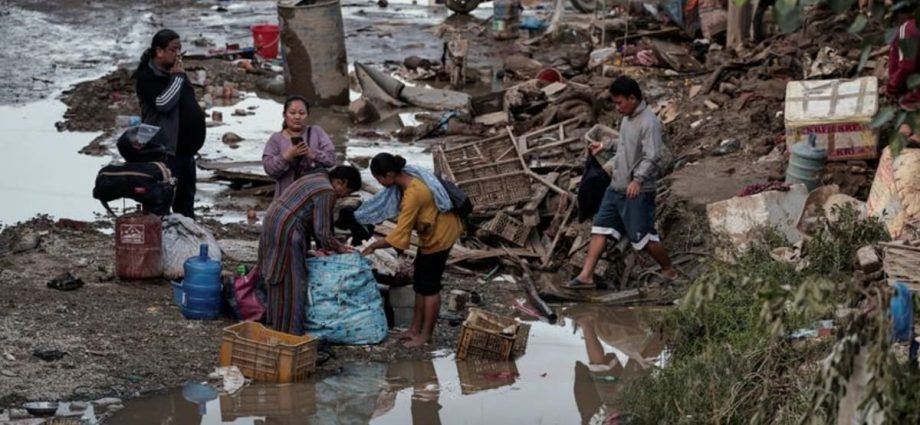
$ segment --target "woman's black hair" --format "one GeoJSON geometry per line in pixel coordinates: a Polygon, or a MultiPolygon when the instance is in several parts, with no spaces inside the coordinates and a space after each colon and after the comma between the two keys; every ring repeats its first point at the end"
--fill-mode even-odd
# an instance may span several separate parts
{"type": "Polygon", "coordinates": [[[370,168],[373,175],[378,176],[383,176],[390,172],[398,173],[403,171],[407,161],[402,157],[398,155],[394,155],[384,152],[376,155],[372,160],[370,164],[370,168]]]}
{"type": "Polygon", "coordinates": [[[362,185],[362,181],[360,173],[356,167],[345,165],[339,165],[330,171],[329,174],[330,179],[339,179],[345,181],[348,188],[352,191],[356,191],[360,189],[362,185]]]}
{"type": "Polygon", "coordinates": [[[166,49],[171,41],[181,38],[179,34],[170,29],[162,29],[153,36],[150,47],[143,52],[137,69],[138,71],[147,65],[150,60],[156,56],[156,48],[166,49]]]}
{"type": "MultiPolygon", "coordinates": [[[[308,115],[310,110],[310,105],[308,101],[303,96],[297,95],[292,95],[287,97],[283,105],[283,113],[287,112],[293,102],[297,101],[301,101],[304,105],[308,115]]],[[[282,122],[282,130],[287,128],[286,122],[282,122]]]]}

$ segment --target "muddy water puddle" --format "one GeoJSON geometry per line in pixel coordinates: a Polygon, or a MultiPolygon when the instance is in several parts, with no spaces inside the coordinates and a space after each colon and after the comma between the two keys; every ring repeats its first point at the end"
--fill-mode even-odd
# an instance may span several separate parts
{"type": "Polygon", "coordinates": [[[533,322],[526,354],[512,362],[457,361],[450,352],[430,360],[398,361],[390,364],[372,363],[346,365],[336,374],[314,382],[282,385],[250,385],[233,396],[223,395],[200,406],[185,400],[179,390],[160,396],[131,401],[107,423],[158,424],[380,424],[575,424],[602,423],[604,417],[615,414],[614,397],[628,379],[644,373],[663,358],[657,337],[643,322],[648,310],[577,306],[565,309],[563,320],[554,325],[541,322],[533,322]]]}
{"type": "MultiPolygon", "coordinates": [[[[103,209],[90,195],[96,171],[112,159],[82,156],[77,152],[99,134],[55,132],[53,123],[61,120],[66,107],[52,98],[79,81],[100,77],[117,67],[137,60],[153,33],[166,26],[180,33],[190,54],[229,43],[251,44],[251,25],[277,22],[276,1],[226,1],[227,12],[217,12],[215,2],[200,1],[178,8],[166,2],[136,2],[129,5],[113,0],[78,1],[68,0],[15,0],[0,13],[0,36],[11,45],[28,45],[30,54],[24,57],[20,49],[8,49],[0,54],[0,104],[21,106],[0,106],[0,167],[0,196],[15,200],[0,208],[0,225],[7,225],[41,214],[91,221],[103,209]]],[[[438,59],[443,51],[440,41],[434,42],[436,29],[444,20],[470,19],[451,16],[444,6],[427,1],[394,0],[388,8],[378,8],[375,2],[344,1],[343,10],[349,64],[357,61],[379,65],[387,61],[401,62],[409,54],[438,59]]],[[[277,101],[249,96],[231,106],[211,108],[221,112],[228,125],[210,128],[202,157],[207,161],[259,161],[265,141],[281,125],[281,105],[277,101]],[[234,148],[221,142],[221,136],[231,130],[245,139],[234,148]],[[255,106],[255,116],[232,117],[236,109],[255,106]]],[[[317,110],[313,120],[332,136],[340,153],[350,158],[369,157],[383,150],[403,155],[412,164],[431,167],[431,159],[424,147],[402,144],[387,138],[361,137],[343,114],[317,110]]],[[[226,183],[204,183],[196,203],[210,208],[227,187],[226,183]]],[[[402,125],[412,125],[411,111],[403,110],[395,117],[367,130],[388,132],[402,125]]],[[[483,3],[473,14],[481,20],[491,14],[490,3],[483,3]]],[[[242,215],[232,210],[223,216],[222,221],[236,221],[242,215]]],[[[133,208],[133,203],[112,202],[114,209],[133,208]]],[[[209,179],[209,172],[200,169],[202,180],[209,179]]],[[[475,60],[494,60],[475,55],[475,60]]]]}
{"type": "Polygon", "coordinates": [[[81,220],[91,220],[96,212],[104,211],[100,203],[92,197],[92,189],[95,176],[99,169],[109,162],[108,158],[89,157],[76,153],[99,134],[93,133],[58,132],[53,125],[67,109],[57,100],[44,100],[23,106],[0,106],[0,169],[3,177],[0,181],[0,194],[5,200],[0,211],[0,225],[9,225],[41,213],[81,220]]]}

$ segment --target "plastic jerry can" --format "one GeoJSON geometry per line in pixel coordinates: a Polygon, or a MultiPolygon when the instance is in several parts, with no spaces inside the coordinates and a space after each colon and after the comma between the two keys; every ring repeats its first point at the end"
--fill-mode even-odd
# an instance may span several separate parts
{"type": "Polygon", "coordinates": [[[140,211],[120,216],[115,220],[116,275],[121,279],[148,279],[160,277],[162,273],[162,228],[161,219],[153,214],[140,211]]]}

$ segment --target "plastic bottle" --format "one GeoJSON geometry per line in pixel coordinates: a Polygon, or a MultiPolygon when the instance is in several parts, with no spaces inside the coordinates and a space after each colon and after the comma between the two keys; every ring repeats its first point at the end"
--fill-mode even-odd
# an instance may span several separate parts
{"type": "Polygon", "coordinates": [[[115,118],[115,125],[118,127],[132,127],[137,126],[141,124],[141,117],[134,115],[117,115],[115,118]]]}

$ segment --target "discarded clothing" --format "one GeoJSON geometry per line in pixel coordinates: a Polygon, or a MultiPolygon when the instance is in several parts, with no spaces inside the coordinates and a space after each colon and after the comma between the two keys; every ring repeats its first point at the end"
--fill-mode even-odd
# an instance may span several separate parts
{"type": "MultiPolygon", "coordinates": [[[[362,224],[378,224],[398,216],[401,199],[402,195],[398,187],[393,186],[384,189],[374,196],[364,202],[354,213],[356,220],[362,224]]],[[[431,190],[438,210],[443,213],[451,211],[453,206],[446,190],[434,174],[427,170],[419,167],[407,165],[403,171],[419,179],[431,190]]]]}

